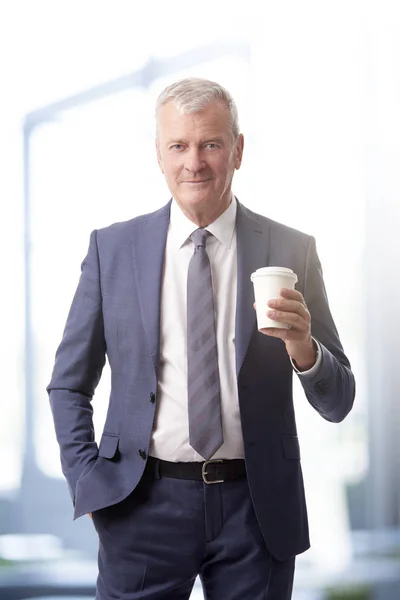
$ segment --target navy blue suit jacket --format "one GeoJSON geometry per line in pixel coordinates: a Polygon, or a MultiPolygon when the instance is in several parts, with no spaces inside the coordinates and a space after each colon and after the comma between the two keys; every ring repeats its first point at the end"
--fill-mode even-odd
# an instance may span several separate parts
{"type": "MultiPolygon", "coordinates": [[[[92,232],[88,253],[83,262],[81,276],[57,354],[51,381],[48,387],[63,468],[75,506],[75,518],[121,501],[131,493],[141,478],[144,469],[151,436],[155,411],[159,354],[160,300],[163,264],[170,209],[169,203],[159,211],[92,232]],[[112,383],[107,417],[99,446],[95,443],[91,402],[107,356],[111,367],[112,383]]],[[[238,203],[237,226],[238,279],[236,321],[236,369],[248,480],[257,517],[268,548],[277,559],[286,559],[309,548],[308,524],[292,395],[293,369],[282,341],[257,332],[253,290],[249,275],[259,267],[271,265],[291,268],[298,276],[297,288],[303,293],[312,318],[312,335],[321,343],[322,362],[317,374],[300,379],[308,401],[326,420],[340,422],[352,408],[355,386],[349,363],[343,351],[328,305],[314,238],[254,213],[238,203]]]]}

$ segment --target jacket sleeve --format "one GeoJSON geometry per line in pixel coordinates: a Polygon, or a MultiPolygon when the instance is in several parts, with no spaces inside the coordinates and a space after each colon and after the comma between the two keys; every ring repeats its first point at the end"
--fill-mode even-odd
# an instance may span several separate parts
{"type": "Polygon", "coordinates": [[[308,248],[305,271],[304,297],[311,316],[311,334],[319,342],[322,356],[320,367],[310,375],[298,375],[308,400],[324,419],[335,422],[341,422],[350,411],[353,405],[355,394],[355,380],[348,360],[343,350],[336,327],[331,314],[326,293],[321,266],[317,253],[315,239],[311,236],[308,248]]]}
{"type": "Polygon", "coordinates": [[[97,243],[97,230],[91,233],[88,253],[82,264],[81,276],[69,313],[61,342],[58,348],[51,380],[47,388],[54,421],[57,440],[60,447],[62,470],[67,480],[71,496],[74,502],[77,479],[90,469],[98,455],[98,448],[94,438],[94,430],[92,416],[93,412],[91,401],[100,379],[105,360],[106,350],[103,322],[99,263],[97,243]]]}

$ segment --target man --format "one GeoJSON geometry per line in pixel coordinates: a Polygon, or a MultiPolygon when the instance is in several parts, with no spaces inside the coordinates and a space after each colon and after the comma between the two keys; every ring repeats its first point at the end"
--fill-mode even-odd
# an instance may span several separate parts
{"type": "Polygon", "coordinates": [[[307,518],[292,397],[292,372],[297,372],[309,402],[327,421],[340,422],[351,409],[356,387],[328,306],[314,238],[249,211],[231,194],[233,172],[241,166],[244,141],[239,131],[236,106],[228,92],[216,83],[188,78],[165,89],[157,101],[157,158],[174,199],[160,210],[92,233],[80,280],[57,355],[49,392],[63,468],[74,503],[75,518],[90,512],[100,539],[97,599],[188,599],[196,577],[199,573],[207,600],[289,600],[292,592],[295,555],[309,548],[307,518]],[[250,276],[257,268],[268,265],[292,268],[299,278],[297,290],[282,290],[281,297],[264,308],[274,319],[290,325],[290,329],[257,330],[250,276]],[[91,401],[107,356],[111,367],[112,387],[106,421],[99,448],[94,439],[91,401]]]}

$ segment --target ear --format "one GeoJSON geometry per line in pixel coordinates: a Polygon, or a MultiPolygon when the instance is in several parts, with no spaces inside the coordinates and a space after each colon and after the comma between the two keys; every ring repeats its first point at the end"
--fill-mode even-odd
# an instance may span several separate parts
{"type": "Polygon", "coordinates": [[[162,173],[163,175],[164,173],[163,165],[162,161],[161,154],[160,150],[158,136],[155,140],[156,149],[157,159],[158,164],[162,173]]]}
{"type": "Polygon", "coordinates": [[[236,144],[236,150],[235,165],[235,169],[239,169],[241,165],[244,147],[244,137],[241,133],[238,137],[236,144]]]}

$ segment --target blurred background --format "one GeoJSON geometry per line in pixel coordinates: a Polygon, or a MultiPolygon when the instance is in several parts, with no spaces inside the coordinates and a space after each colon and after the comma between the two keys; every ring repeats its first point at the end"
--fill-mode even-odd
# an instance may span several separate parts
{"type": "MultiPolygon", "coordinates": [[[[46,391],[55,355],[92,229],[157,209],[170,197],[157,165],[154,147],[154,103],[159,92],[170,82],[191,75],[214,79],[226,86],[236,99],[246,144],[243,165],[234,182],[235,195],[249,208],[315,236],[334,317],[357,380],[357,399],[352,413],[340,426],[324,422],[309,406],[296,381],[295,399],[309,512],[312,549],[298,558],[294,600],[396,600],[400,599],[400,372],[397,364],[400,327],[400,5],[396,0],[322,0],[245,2],[203,0],[200,4],[177,1],[3,0],[0,4],[0,369],[0,599],[94,597],[97,544],[95,532],[88,516],[72,523],[72,504],[64,481],[46,391]]],[[[94,402],[97,439],[104,421],[110,382],[106,368],[94,402]]],[[[204,597],[197,585],[192,599],[204,597]]]]}

